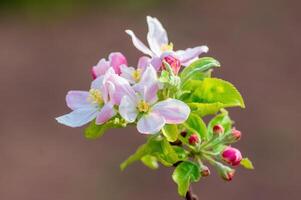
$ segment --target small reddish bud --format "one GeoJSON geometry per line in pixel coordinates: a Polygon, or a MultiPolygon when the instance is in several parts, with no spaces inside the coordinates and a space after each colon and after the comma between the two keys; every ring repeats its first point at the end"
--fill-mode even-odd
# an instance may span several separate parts
{"type": "Polygon", "coordinates": [[[222,125],[218,124],[216,125],[214,125],[213,128],[213,133],[217,135],[219,135],[223,133],[224,133],[224,127],[222,125]]]}
{"type": "Polygon", "coordinates": [[[233,179],[235,172],[235,170],[230,170],[232,171],[229,171],[226,173],[225,174],[222,178],[227,181],[231,181],[233,179]]]}
{"type": "Polygon", "coordinates": [[[239,140],[241,137],[241,132],[235,128],[233,128],[231,132],[232,135],[235,140],[239,140]]]}
{"type": "Polygon", "coordinates": [[[210,171],[208,167],[207,166],[203,166],[201,170],[201,175],[204,177],[206,177],[210,175],[210,171]]]}
{"type": "Polygon", "coordinates": [[[226,147],[222,153],[222,157],[224,161],[233,166],[235,166],[239,165],[242,159],[242,157],[241,152],[237,149],[229,146],[227,147],[226,147]]]}
{"type": "Polygon", "coordinates": [[[192,134],[189,138],[188,140],[190,145],[197,145],[195,144],[199,143],[199,138],[197,134],[192,134]]]}
{"type": "Polygon", "coordinates": [[[187,132],[185,131],[183,131],[180,133],[182,137],[186,137],[187,136],[187,132]]]}
{"type": "MultiPolygon", "coordinates": [[[[181,65],[180,60],[179,60],[171,55],[167,55],[169,56],[165,56],[163,59],[163,61],[167,62],[171,67],[175,75],[177,75],[181,67],[181,65]]],[[[165,69],[164,63],[162,66],[163,69],[165,69]]]]}
{"type": "Polygon", "coordinates": [[[222,178],[227,181],[231,181],[233,179],[235,172],[235,170],[229,167],[224,165],[221,163],[217,162],[216,166],[218,170],[218,172],[221,177],[222,178]]]}

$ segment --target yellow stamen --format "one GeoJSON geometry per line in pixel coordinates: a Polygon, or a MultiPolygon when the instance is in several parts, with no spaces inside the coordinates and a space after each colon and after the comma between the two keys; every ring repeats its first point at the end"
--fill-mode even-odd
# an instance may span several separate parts
{"type": "Polygon", "coordinates": [[[150,109],[150,105],[146,102],[143,100],[139,102],[137,107],[138,107],[139,112],[144,112],[145,113],[149,111],[150,109]]]}
{"type": "Polygon", "coordinates": [[[89,98],[88,96],[88,101],[92,103],[99,104],[97,105],[102,105],[103,103],[103,101],[102,96],[100,91],[96,89],[90,89],[89,94],[90,92],[89,98]]]}
{"type": "Polygon", "coordinates": [[[168,43],[170,44],[163,44],[161,47],[161,49],[163,52],[168,51],[173,51],[173,43],[168,43]]]}
{"type": "Polygon", "coordinates": [[[139,69],[135,70],[132,74],[132,76],[136,83],[137,82],[140,80],[141,76],[141,69],[139,69]]]}

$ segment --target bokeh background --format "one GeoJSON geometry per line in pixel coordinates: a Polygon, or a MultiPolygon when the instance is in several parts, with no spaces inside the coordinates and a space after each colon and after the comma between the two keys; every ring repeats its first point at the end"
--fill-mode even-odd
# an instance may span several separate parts
{"type": "Polygon", "coordinates": [[[232,183],[226,183],[219,178],[216,173],[194,185],[194,190],[202,199],[209,200],[222,198],[226,200],[242,199],[247,200],[265,200],[300,199],[300,146],[300,68],[301,26],[300,1],[278,0],[166,0],[126,0],[82,1],[62,0],[58,1],[10,0],[0,0],[0,117],[0,200],[128,200],[181,199],[177,196],[176,187],[170,177],[172,170],[162,168],[154,172],[139,164],[132,165],[124,172],[120,172],[118,165],[146,139],[134,129],[111,130],[99,140],[89,141],[83,138],[82,129],[73,129],[57,124],[54,118],[69,111],[64,102],[65,93],[70,89],[88,89],[90,82],[90,67],[103,57],[107,57],[110,51],[122,51],[128,58],[130,63],[135,65],[137,57],[141,55],[133,46],[124,31],[127,27],[133,29],[141,39],[145,41],[147,28],[145,20],[146,14],[158,17],[169,32],[169,37],[174,43],[177,50],[206,43],[210,48],[209,56],[213,56],[222,62],[223,67],[215,71],[214,75],[230,81],[236,85],[243,95],[247,106],[246,110],[232,109],[232,115],[238,129],[243,131],[243,139],[235,146],[254,161],[256,171],[250,171],[239,169],[232,183]]]}

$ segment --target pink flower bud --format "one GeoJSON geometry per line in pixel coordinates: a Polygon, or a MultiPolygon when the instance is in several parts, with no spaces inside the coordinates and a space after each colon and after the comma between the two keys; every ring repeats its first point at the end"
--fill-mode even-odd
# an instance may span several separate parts
{"type": "Polygon", "coordinates": [[[227,181],[231,181],[233,179],[235,172],[235,170],[232,170],[227,172],[223,175],[225,176],[222,176],[223,179],[227,181]]]}
{"type": "Polygon", "coordinates": [[[203,166],[201,170],[201,175],[204,177],[206,177],[210,175],[210,171],[208,167],[207,166],[203,166]]]}
{"type": "Polygon", "coordinates": [[[242,156],[240,151],[237,149],[229,146],[227,147],[226,147],[222,153],[222,157],[224,161],[233,166],[235,166],[239,165],[241,160],[242,160],[242,156]]]}
{"type": "Polygon", "coordinates": [[[188,140],[190,145],[195,145],[199,142],[199,138],[197,134],[192,134],[189,138],[188,140]]]}
{"type": "Polygon", "coordinates": [[[241,132],[235,128],[233,128],[231,133],[233,137],[235,140],[239,140],[241,137],[241,132]]]}
{"type": "MultiPolygon", "coordinates": [[[[180,60],[179,60],[171,55],[167,55],[169,56],[165,56],[163,59],[163,61],[167,62],[171,67],[175,75],[177,75],[181,67],[181,65],[180,60]]],[[[164,63],[162,66],[163,69],[165,69],[164,63]]]]}
{"type": "Polygon", "coordinates": [[[224,129],[222,125],[218,124],[216,125],[214,125],[213,128],[213,133],[217,135],[219,135],[223,133],[224,133],[224,129]]]}

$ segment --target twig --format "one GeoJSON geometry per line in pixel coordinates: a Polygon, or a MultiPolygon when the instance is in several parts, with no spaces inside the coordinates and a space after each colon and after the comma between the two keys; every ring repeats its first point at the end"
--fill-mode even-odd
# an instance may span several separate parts
{"type": "Polygon", "coordinates": [[[196,194],[193,193],[192,188],[191,186],[190,188],[186,194],[186,200],[198,200],[199,199],[196,194]]]}

